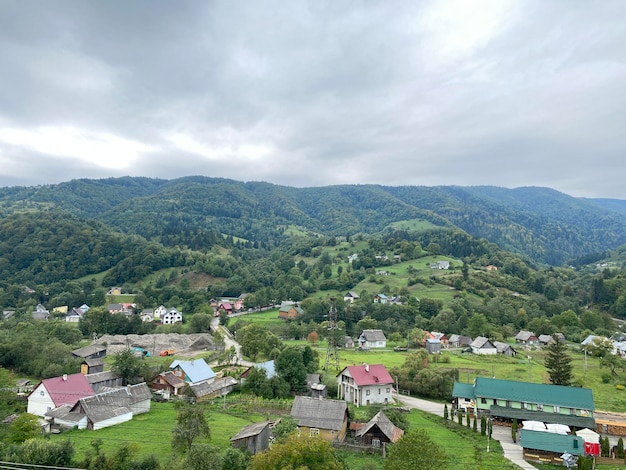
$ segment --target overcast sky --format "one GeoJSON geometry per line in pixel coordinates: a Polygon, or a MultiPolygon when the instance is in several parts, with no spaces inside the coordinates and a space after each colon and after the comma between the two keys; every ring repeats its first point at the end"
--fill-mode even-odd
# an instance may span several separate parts
{"type": "Polygon", "coordinates": [[[49,184],[73,179],[132,175],[164,178],[203,175],[303,187],[339,184],[547,186],[574,196],[626,198],[626,2],[622,0],[434,1],[305,1],[57,0],[53,1],[1,0],[0,5],[0,186],[49,184]]]}

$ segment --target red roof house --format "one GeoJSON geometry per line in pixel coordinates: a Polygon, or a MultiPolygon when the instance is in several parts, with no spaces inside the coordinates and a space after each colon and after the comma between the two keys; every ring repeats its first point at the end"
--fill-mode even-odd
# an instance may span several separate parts
{"type": "Polygon", "coordinates": [[[372,365],[364,364],[356,366],[349,366],[345,368],[339,373],[337,377],[339,385],[340,397],[345,400],[358,406],[379,403],[390,403],[392,399],[393,386],[394,382],[386,368],[381,364],[372,365]]]}
{"type": "Polygon", "coordinates": [[[93,388],[85,376],[80,373],[52,378],[45,379],[32,391],[28,397],[28,403],[27,412],[39,416],[43,417],[46,412],[63,405],[74,406],[80,399],[95,395],[93,388]]]}

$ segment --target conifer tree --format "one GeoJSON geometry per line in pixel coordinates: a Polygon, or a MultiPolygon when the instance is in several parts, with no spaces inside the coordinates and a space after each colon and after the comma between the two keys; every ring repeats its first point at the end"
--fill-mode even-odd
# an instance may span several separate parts
{"type": "Polygon", "coordinates": [[[545,360],[545,365],[548,371],[551,384],[568,386],[571,384],[573,376],[573,369],[572,358],[568,355],[566,346],[555,336],[553,336],[553,341],[548,348],[548,351],[545,360]]]}

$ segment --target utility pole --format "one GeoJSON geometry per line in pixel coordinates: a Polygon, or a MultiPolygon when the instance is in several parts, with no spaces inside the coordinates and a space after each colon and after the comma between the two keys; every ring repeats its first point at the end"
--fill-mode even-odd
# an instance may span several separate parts
{"type": "Polygon", "coordinates": [[[335,304],[335,298],[331,298],[331,305],[328,317],[327,351],[325,361],[324,370],[328,370],[329,365],[334,365],[335,370],[339,371],[339,356],[337,344],[337,335],[339,330],[337,322],[337,312],[335,304]]]}

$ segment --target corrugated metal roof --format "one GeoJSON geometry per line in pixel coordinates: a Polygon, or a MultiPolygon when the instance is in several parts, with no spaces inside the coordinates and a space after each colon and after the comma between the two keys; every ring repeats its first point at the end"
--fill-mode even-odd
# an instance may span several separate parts
{"type": "Polygon", "coordinates": [[[553,452],[562,454],[566,452],[575,455],[582,455],[584,452],[584,443],[581,437],[573,435],[565,435],[547,432],[526,430],[522,429],[520,435],[520,444],[523,448],[528,449],[553,452]]]}
{"type": "Polygon", "coordinates": [[[382,364],[369,365],[365,364],[364,365],[352,366],[348,366],[341,371],[338,376],[342,374],[344,370],[347,370],[358,386],[392,384],[395,382],[386,369],[382,364]]]}
{"type": "Polygon", "coordinates": [[[238,382],[233,377],[227,376],[215,380],[211,382],[206,381],[190,384],[190,388],[196,397],[200,397],[208,395],[213,394],[222,390],[222,389],[236,385],[238,382]]]}
{"type": "Polygon", "coordinates": [[[96,354],[103,351],[106,351],[107,347],[97,344],[94,344],[73,350],[72,354],[78,357],[82,357],[84,358],[91,355],[96,354]]]}
{"type": "Polygon", "coordinates": [[[187,361],[175,360],[170,366],[170,370],[176,369],[178,366],[184,373],[189,382],[199,382],[208,380],[214,378],[216,374],[203,359],[197,359],[192,361],[187,361]]]}
{"type": "Polygon", "coordinates": [[[553,423],[582,428],[589,427],[595,428],[595,421],[592,417],[588,417],[565,414],[526,410],[497,406],[491,406],[490,409],[492,416],[496,416],[514,419],[540,421],[548,423],[553,423]]]}
{"type": "Polygon", "coordinates": [[[589,410],[594,410],[595,406],[591,389],[584,388],[532,383],[480,377],[477,377],[475,381],[475,396],[478,397],[492,398],[522,402],[535,403],[546,405],[555,405],[563,407],[574,408],[589,410]]]}
{"type": "Polygon", "coordinates": [[[453,386],[452,397],[456,398],[461,397],[459,398],[464,398],[475,399],[475,393],[473,384],[469,384],[457,382],[455,382],[453,386]]]}

